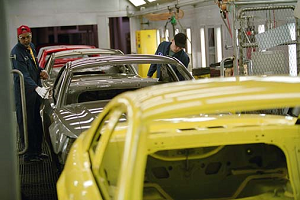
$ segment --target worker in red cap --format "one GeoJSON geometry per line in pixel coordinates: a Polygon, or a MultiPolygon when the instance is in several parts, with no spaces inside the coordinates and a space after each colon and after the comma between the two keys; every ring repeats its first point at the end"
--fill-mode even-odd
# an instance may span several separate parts
{"type": "MultiPolygon", "coordinates": [[[[35,48],[32,42],[32,33],[30,28],[25,25],[21,25],[17,30],[18,43],[15,45],[11,51],[12,65],[13,69],[19,70],[23,74],[24,78],[25,88],[26,108],[27,112],[28,144],[28,148],[24,155],[25,161],[40,161],[48,157],[48,155],[42,153],[42,149],[43,131],[41,118],[40,114],[40,110],[41,100],[47,98],[48,92],[48,88],[42,87],[41,84],[41,79],[47,79],[48,75],[46,71],[39,67],[37,58],[35,48]]],[[[20,80],[18,75],[14,73],[14,79],[15,97],[17,120],[19,127],[20,139],[22,144],[24,145],[24,134],[23,121],[21,100],[20,91],[20,80]]]]}

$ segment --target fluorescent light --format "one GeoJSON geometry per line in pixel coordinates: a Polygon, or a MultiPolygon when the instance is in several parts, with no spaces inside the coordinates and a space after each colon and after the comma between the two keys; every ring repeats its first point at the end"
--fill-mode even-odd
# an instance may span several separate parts
{"type": "Polygon", "coordinates": [[[216,35],[217,51],[217,62],[221,62],[222,58],[222,47],[221,32],[221,27],[217,27],[216,30],[216,35]]]}
{"type": "Polygon", "coordinates": [[[200,33],[201,49],[201,53],[202,63],[202,67],[206,67],[206,55],[205,46],[206,48],[205,39],[205,35],[204,28],[202,28],[200,29],[200,33]]]}
{"type": "Polygon", "coordinates": [[[189,28],[188,27],[186,31],[188,40],[187,43],[187,49],[186,49],[188,54],[189,54],[193,53],[191,51],[191,29],[189,28]]]}
{"type": "Polygon", "coordinates": [[[153,2],[157,0],[155,0],[146,0],[149,2],[153,2]]]}
{"type": "Polygon", "coordinates": [[[169,31],[170,30],[166,29],[165,34],[165,40],[168,41],[169,41],[169,31]]]}
{"type": "Polygon", "coordinates": [[[156,43],[157,47],[160,43],[160,33],[159,28],[156,32],[156,37],[157,45],[156,43]]]}
{"type": "Polygon", "coordinates": [[[136,7],[147,3],[143,0],[128,0],[133,4],[135,5],[133,6],[137,6],[136,7]]]}

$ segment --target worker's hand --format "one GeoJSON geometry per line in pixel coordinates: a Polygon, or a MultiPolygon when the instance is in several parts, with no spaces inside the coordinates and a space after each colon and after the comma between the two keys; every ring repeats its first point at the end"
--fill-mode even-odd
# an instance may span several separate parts
{"type": "Polygon", "coordinates": [[[46,70],[42,70],[40,73],[40,78],[43,79],[48,79],[49,77],[49,76],[46,70]]]}
{"type": "Polygon", "coordinates": [[[151,78],[153,77],[147,76],[147,78],[151,78]]]}
{"type": "Polygon", "coordinates": [[[49,98],[49,88],[43,87],[37,87],[35,90],[39,95],[40,96],[42,97],[40,98],[47,99],[49,98]]]}

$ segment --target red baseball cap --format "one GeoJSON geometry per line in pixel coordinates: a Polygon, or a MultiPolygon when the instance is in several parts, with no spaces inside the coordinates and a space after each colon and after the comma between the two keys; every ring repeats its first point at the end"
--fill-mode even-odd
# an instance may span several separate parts
{"type": "Polygon", "coordinates": [[[25,25],[21,25],[17,30],[17,34],[18,36],[23,33],[31,33],[31,29],[27,26],[25,25]]]}

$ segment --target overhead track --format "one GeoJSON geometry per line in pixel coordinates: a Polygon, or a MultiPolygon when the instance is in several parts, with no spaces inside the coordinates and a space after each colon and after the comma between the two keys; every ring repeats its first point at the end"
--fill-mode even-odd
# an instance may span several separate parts
{"type": "Polygon", "coordinates": [[[297,3],[297,0],[275,0],[269,1],[271,0],[259,1],[255,1],[251,0],[253,1],[234,1],[232,2],[236,5],[244,5],[259,4],[270,4],[285,3],[283,4],[290,3],[297,3]]]}
{"type": "Polygon", "coordinates": [[[181,7],[186,6],[195,5],[199,3],[212,2],[211,0],[191,0],[180,3],[177,3],[177,1],[172,3],[164,4],[149,8],[143,9],[145,10],[136,11],[128,16],[134,16],[132,17],[136,16],[145,15],[145,14],[154,13],[167,10],[169,6],[170,7],[176,7],[174,6],[181,7]]]}

